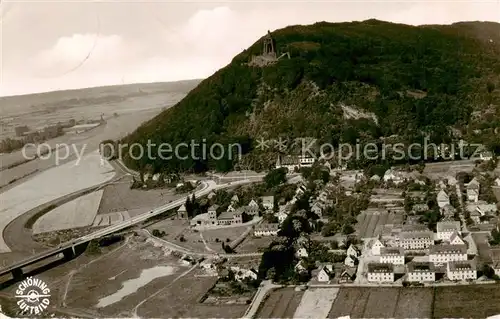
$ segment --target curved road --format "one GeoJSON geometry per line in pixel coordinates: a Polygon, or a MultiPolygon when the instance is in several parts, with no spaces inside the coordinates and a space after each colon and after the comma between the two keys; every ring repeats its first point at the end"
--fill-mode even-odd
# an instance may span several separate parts
{"type": "Polygon", "coordinates": [[[3,237],[5,242],[12,252],[23,252],[36,253],[41,252],[50,248],[32,239],[32,230],[25,227],[26,223],[41,210],[51,205],[59,206],[64,204],[86,194],[97,190],[110,184],[114,183],[128,175],[128,174],[120,165],[114,165],[112,161],[110,163],[119,169],[115,169],[116,175],[109,181],[83,189],[56,199],[41,205],[30,210],[21,215],[8,224],[1,234],[3,237]]]}
{"type": "MultiPolygon", "coordinates": [[[[147,213],[142,214],[120,223],[96,231],[89,234],[62,244],[57,248],[47,248],[35,242],[31,239],[31,232],[24,227],[26,221],[37,212],[31,212],[31,214],[24,214],[17,218],[17,221],[10,224],[9,234],[7,235],[9,243],[13,243],[18,248],[24,251],[27,249],[38,250],[41,255],[45,255],[55,250],[60,250],[111,234],[122,230],[128,228],[183,204],[187,196],[157,208],[147,213]],[[21,231],[16,233],[17,230],[21,231]]],[[[220,189],[250,182],[246,180],[220,185],[216,185],[215,181],[208,181],[202,182],[203,188],[195,192],[195,196],[200,197],[206,195],[213,190],[220,189]]],[[[19,261],[8,267],[18,267],[24,265],[30,258],[19,261]]],[[[35,258],[39,259],[44,257],[34,255],[31,259],[35,258]]]]}

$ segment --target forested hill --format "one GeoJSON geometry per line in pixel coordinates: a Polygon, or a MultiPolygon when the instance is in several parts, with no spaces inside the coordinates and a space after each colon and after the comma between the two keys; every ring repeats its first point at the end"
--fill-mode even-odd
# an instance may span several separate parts
{"type": "MultiPolygon", "coordinates": [[[[203,81],[180,102],[143,125],[125,139],[127,143],[139,142],[145,145],[148,139],[157,144],[165,142],[174,146],[182,142],[207,140],[207,144],[239,142],[244,146],[245,155],[238,165],[242,168],[264,169],[275,163],[277,150],[272,148],[262,151],[255,148],[257,139],[282,137],[288,140],[306,137],[316,138],[321,142],[337,143],[374,140],[386,136],[396,136],[400,141],[409,142],[421,140],[424,135],[430,135],[435,143],[461,137],[471,142],[479,140],[492,147],[500,148],[500,140],[495,132],[500,126],[500,24],[487,22],[466,22],[448,25],[411,26],[372,20],[362,22],[344,23],[331,23],[321,22],[306,26],[291,26],[271,32],[278,54],[289,52],[291,58],[282,58],[275,65],[260,67],[247,65],[253,56],[262,54],[263,38],[234,58],[231,63],[203,81]]],[[[138,161],[125,157],[126,163],[136,169],[152,169],[156,171],[201,171],[209,169],[229,170],[236,162],[228,160],[173,160],[150,159],[145,156],[138,161]]]]}

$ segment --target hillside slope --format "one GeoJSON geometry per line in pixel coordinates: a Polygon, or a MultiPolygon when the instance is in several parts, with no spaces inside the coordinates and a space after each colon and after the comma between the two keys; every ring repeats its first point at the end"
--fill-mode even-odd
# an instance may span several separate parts
{"type": "MultiPolygon", "coordinates": [[[[467,22],[444,26],[433,25],[417,27],[372,20],[362,22],[344,23],[330,23],[322,22],[307,26],[292,26],[272,32],[278,54],[289,52],[292,59],[283,58],[272,66],[258,67],[247,65],[252,56],[262,54],[262,39],[234,58],[230,64],[202,82],[179,103],[143,125],[124,140],[128,143],[169,143],[174,146],[182,142],[206,140],[208,145],[215,142],[226,143],[237,142],[242,144],[245,155],[238,165],[243,168],[264,169],[274,164],[278,150],[272,148],[262,151],[255,148],[257,139],[282,137],[288,140],[309,137],[333,144],[372,140],[385,136],[397,135],[399,140],[408,143],[421,140],[424,135],[430,135],[434,142],[448,141],[452,138],[463,137],[469,140],[485,140],[493,147],[499,147],[494,130],[500,126],[500,24],[487,22],[467,22]]],[[[125,156],[126,163],[136,169],[204,171],[208,169],[229,170],[233,165],[235,160],[195,160],[186,149],[187,160],[174,159],[166,160],[143,157],[137,161],[125,156]]]]}

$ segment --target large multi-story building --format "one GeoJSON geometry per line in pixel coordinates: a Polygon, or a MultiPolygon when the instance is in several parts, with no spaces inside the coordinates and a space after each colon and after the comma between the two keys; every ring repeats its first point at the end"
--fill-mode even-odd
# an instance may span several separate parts
{"type": "Polygon", "coordinates": [[[407,281],[412,282],[435,282],[435,271],[434,264],[426,262],[412,262],[407,265],[407,281]]]}
{"type": "Polygon", "coordinates": [[[372,263],[368,264],[367,278],[369,282],[380,282],[378,283],[387,282],[394,282],[394,267],[392,264],[374,263],[372,263]]]}
{"type": "Polygon", "coordinates": [[[452,261],[447,264],[447,276],[449,280],[473,280],[477,279],[477,272],[475,263],[472,261],[452,261]]]}
{"type": "Polygon", "coordinates": [[[243,220],[242,216],[244,211],[242,207],[240,207],[233,211],[229,211],[223,212],[218,216],[218,225],[225,225],[242,224],[243,220]]]}
{"type": "Polygon", "coordinates": [[[404,249],[400,247],[384,247],[380,249],[380,263],[385,263],[397,265],[404,265],[405,261],[404,249]]]}
{"type": "Polygon", "coordinates": [[[449,241],[450,238],[454,232],[457,232],[459,235],[461,231],[460,228],[460,222],[458,221],[445,221],[443,222],[438,222],[436,227],[437,229],[437,238],[441,240],[449,241]]]}
{"type": "Polygon", "coordinates": [[[467,249],[466,245],[450,245],[444,244],[446,245],[434,245],[430,247],[430,251],[429,258],[430,262],[437,263],[446,263],[452,261],[463,261],[467,260],[467,249]]]}
{"type": "Polygon", "coordinates": [[[418,250],[427,249],[434,244],[434,234],[429,231],[425,232],[401,232],[399,239],[399,246],[407,250],[418,250]]]}

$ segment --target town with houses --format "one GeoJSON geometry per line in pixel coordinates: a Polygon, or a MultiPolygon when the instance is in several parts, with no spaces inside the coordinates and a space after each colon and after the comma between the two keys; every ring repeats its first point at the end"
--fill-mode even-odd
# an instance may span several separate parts
{"type": "MultiPolygon", "coordinates": [[[[185,204],[177,209],[177,218],[189,220],[191,229],[204,229],[250,225],[254,238],[269,238],[274,242],[288,232],[283,228],[291,226],[287,221],[297,216],[306,216],[308,232],[294,221],[291,227],[297,230],[293,243],[295,274],[301,274],[297,283],[306,281],[310,285],[368,285],[411,286],[453,283],[490,282],[500,279],[500,239],[498,209],[500,178],[497,172],[480,169],[493,158],[479,159],[472,170],[444,174],[421,171],[414,167],[387,169],[383,174],[367,176],[365,172],[342,169],[332,169],[328,162],[317,162],[310,158],[289,156],[277,161],[275,171],[282,170],[287,173],[287,187],[293,188],[293,196],[286,201],[271,194],[247,199],[243,202],[236,193],[231,193],[223,205],[211,204],[206,212],[190,218],[185,204]],[[350,201],[349,222],[339,226],[344,217],[331,216],[336,207],[343,205],[342,200],[350,201]],[[303,170],[318,170],[329,173],[328,182],[306,180],[303,170]],[[307,198],[307,212],[297,208],[298,201],[303,201],[307,198]]],[[[245,273],[252,279],[258,279],[260,269],[237,269],[243,281],[245,273]]],[[[213,191],[207,197],[209,202],[218,195],[213,191]]],[[[264,279],[273,279],[271,274],[264,279]]]]}

